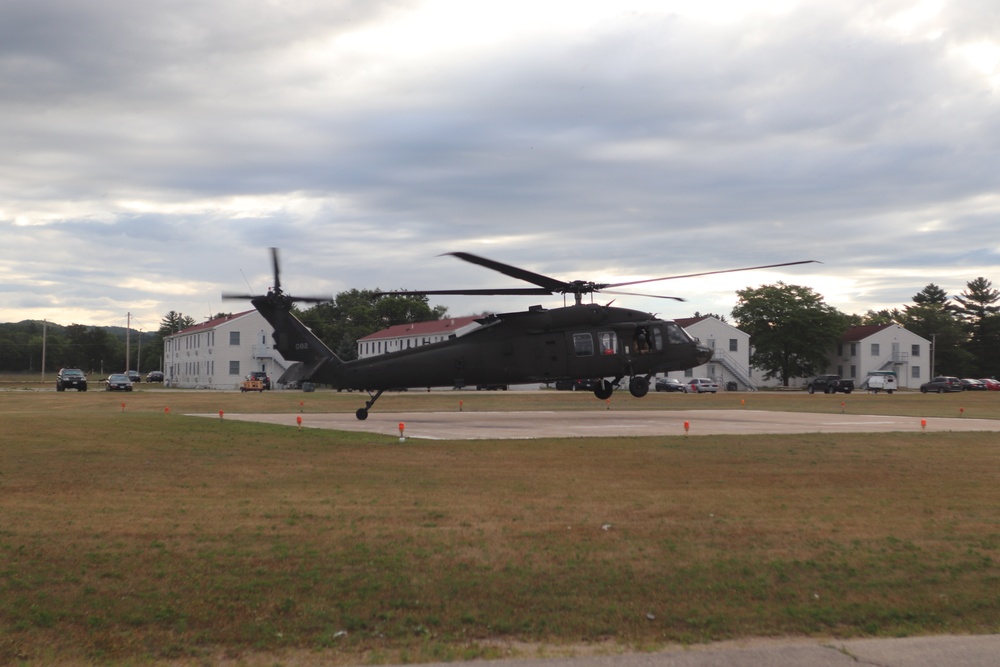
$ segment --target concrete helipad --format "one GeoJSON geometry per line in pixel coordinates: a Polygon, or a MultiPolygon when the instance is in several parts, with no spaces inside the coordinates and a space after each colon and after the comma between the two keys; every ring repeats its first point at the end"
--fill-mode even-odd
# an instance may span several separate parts
{"type": "Polygon", "coordinates": [[[923,425],[921,418],[892,416],[754,411],[740,410],[647,411],[621,411],[605,410],[566,412],[529,411],[521,412],[372,412],[367,420],[359,422],[352,413],[259,414],[226,414],[224,419],[280,424],[298,427],[297,417],[302,417],[301,427],[373,433],[399,437],[399,423],[404,424],[406,438],[463,440],[482,439],[526,439],[546,437],[574,437],[684,435],[687,422],[689,435],[884,432],[938,433],[964,431],[1000,431],[1000,420],[961,418],[926,418],[923,425]]]}

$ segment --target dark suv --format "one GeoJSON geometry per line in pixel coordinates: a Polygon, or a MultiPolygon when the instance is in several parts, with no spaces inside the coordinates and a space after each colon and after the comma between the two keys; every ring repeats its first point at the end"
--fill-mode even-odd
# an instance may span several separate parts
{"type": "Polygon", "coordinates": [[[263,389],[267,390],[271,390],[271,380],[267,373],[262,371],[253,371],[248,374],[246,378],[248,380],[257,380],[262,382],[263,389]]]}
{"type": "Polygon", "coordinates": [[[964,390],[962,383],[957,377],[947,376],[938,376],[920,386],[920,391],[923,393],[934,392],[938,393],[951,392],[959,392],[964,390]]]}
{"type": "Polygon", "coordinates": [[[63,368],[58,373],[56,383],[56,390],[61,392],[69,388],[73,388],[79,391],[87,391],[87,379],[85,374],[79,369],[75,369],[63,368]]]}

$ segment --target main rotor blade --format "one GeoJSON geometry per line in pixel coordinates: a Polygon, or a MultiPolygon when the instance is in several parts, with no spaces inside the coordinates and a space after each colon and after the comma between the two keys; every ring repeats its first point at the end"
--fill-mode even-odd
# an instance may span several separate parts
{"type": "Polygon", "coordinates": [[[630,292],[607,290],[596,290],[603,294],[608,294],[643,297],[650,298],[667,299],[682,302],[687,301],[683,298],[674,296],[656,295],[630,292]]]}
{"type": "Polygon", "coordinates": [[[222,299],[231,300],[247,300],[251,299],[256,298],[261,295],[242,294],[228,293],[224,292],[222,295],[222,299]]]}
{"type": "Polygon", "coordinates": [[[407,290],[379,292],[375,296],[400,296],[423,295],[478,295],[482,296],[499,295],[553,295],[552,291],[540,288],[504,288],[500,289],[480,289],[458,290],[407,290]]]}
{"type": "Polygon", "coordinates": [[[568,283],[499,262],[464,252],[443,253],[450,255],[471,263],[500,272],[511,277],[531,283],[548,290],[548,293],[571,291],[568,283]]]}
{"type": "Polygon", "coordinates": [[[758,266],[696,273],[633,281],[605,285],[607,287],[618,287],[674,279],[695,277],[728,273],[780,267],[797,265],[811,263],[823,263],[816,260],[804,260],[798,261],[758,266]]]}

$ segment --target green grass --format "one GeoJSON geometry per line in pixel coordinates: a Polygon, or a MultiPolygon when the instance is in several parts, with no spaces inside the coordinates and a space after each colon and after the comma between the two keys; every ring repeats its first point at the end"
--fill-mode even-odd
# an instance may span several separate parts
{"type": "MultiPolygon", "coordinates": [[[[642,648],[752,636],[890,636],[998,632],[1000,572],[999,437],[989,433],[545,439],[536,441],[400,442],[395,438],[184,417],[184,412],[354,411],[360,395],[160,391],[144,388],[131,394],[0,391],[0,663],[23,660],[41,663],[98,663],[243,661],[343,663],[459,660],[500,655],[506,645],[642,648]]],[[[775,409],[860,412],[956,417],[957,410],[999,418],[1000,395],[814,396],[764,393],[613,398],[614,409],[684,406],[775,409]]],[[[376,410],[462,409],[605,409],[591,396],[563,393],[413,393],[383,396],[376,410]]]]}

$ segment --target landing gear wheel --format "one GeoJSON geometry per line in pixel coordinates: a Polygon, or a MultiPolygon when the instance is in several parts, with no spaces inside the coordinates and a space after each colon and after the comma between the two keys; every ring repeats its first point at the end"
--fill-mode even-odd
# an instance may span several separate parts
{"type": "Polygon", "coordinates": [[[639,376],[631,378],[629,385],[629,390],[632,395],[637,398],[642,398],[649,392],[649,382],[647,378],[639,376]]]}
{"type": "Polygon", "coordinates": [[[356,418],[362,421],[366,420],[368,416],[368,410],[365,408],[359,408],[356,412],[356,418]]]}
{"type": "Polygon", "coordinates": [[[609,399],[612,396],[614,388],[612,383],[606,379],[602,379],[594,390],[594,394],[598,399],[603,400],[609,399]]]}

